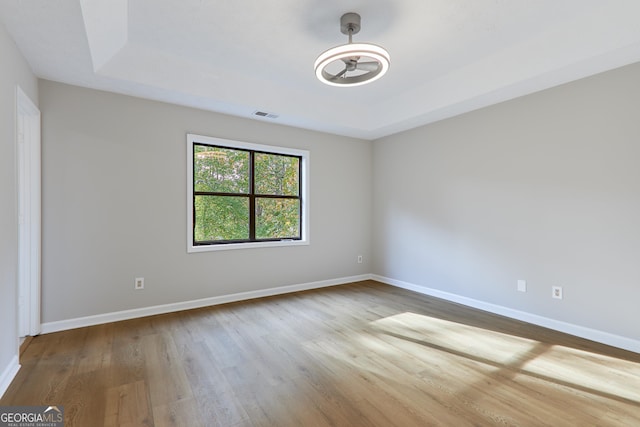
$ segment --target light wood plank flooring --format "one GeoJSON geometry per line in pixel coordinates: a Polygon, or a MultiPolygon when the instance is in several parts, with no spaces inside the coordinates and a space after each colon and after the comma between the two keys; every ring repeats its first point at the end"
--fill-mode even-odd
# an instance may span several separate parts
{"type": "Polygon", "coordinates": [[[500,426],[640,426],[640,354],[631,353],[370,281],[342,286],[96,326],[35,337],[22,354],[22,369],[2,399],[0,405],[64,405],[66,427],[123,426],[500,426]]]}

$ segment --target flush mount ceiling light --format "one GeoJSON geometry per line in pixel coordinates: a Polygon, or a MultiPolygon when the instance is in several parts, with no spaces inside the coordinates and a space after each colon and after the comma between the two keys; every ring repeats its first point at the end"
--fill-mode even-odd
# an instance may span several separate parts
{"type": "Polygon", "coordinates": [[[314,67],[317,78],[323,83],[334,86],[357,86],[372,82],[383,76],[388,70],[390,63],[389,53],[382,47],[367,43],[352,43],[352,35],[360,32],[361,24],[361,18],[359,14],[350,12],[343,15],[340,20],[341,32],[349,36],[349,43],[329,49],[321,54],[315,62],[314,67]]]}

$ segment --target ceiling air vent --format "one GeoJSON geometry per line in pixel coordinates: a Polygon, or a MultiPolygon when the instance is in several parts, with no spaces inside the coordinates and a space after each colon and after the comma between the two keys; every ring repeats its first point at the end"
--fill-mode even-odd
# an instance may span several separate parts
{"type": "Polygon", "coordinates": [[[254,111],[253,115],[267,118],[274,119],[280,117],[276,114],[270,113],[262,111],[254,111]]]}

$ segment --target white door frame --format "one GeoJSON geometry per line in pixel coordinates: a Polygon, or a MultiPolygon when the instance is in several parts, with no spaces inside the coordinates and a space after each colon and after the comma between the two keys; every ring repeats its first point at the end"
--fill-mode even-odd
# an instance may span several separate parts
{"type": "Polygon", "coordinates": [[[33,336],[40,334],[41,322],[40,314],[41,308],[41,144],[40,111],[19,86],[16,86],[16,143],[18,202],[18,336],[23,337],[29,335],[33,336]]]}

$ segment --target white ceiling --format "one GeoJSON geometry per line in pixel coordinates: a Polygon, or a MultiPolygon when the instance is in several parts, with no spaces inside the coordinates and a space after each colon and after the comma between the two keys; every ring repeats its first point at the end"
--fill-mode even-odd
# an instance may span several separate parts
{"type": "Polygon", "coordinates": [[[366,139],[374,139],[627,64],[640,61],[640,0],[150,0],[1,0],[0,18],[38,77],[46,79],[283,124],[366,139]],[[353,37],[355,42],[370,42],[384,46],[391,55],[391,69],[381,80],[359,87],[343,88],[324,85],[314,78],[313,62],[325,49],[348,42],[339,29],[339,17],[350,10],[362,16],[362,31],[353,37]],[[273,119],[252,116],[257,109],[280,117],[273,119]]]}

